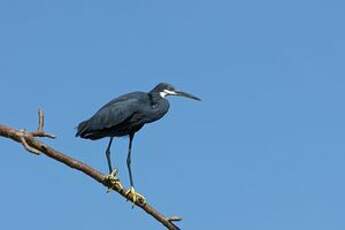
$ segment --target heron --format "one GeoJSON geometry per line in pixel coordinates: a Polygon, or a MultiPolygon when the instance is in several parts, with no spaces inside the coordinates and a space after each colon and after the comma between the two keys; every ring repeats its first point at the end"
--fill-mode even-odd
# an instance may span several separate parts
{"type": "Polygon", "coordinates": [[[126,195],[132,198],[134,204],[140,196],[145,200],[142,195],[141,195],[135,191],[131,167],[131,162],[132,144],[135,134],[147,124],[154,122],[162,118],[168,111],[170,106],[169,102],[166,98],[169,96],[180,96],[200,101],[200,98],[186,92],[175,89],[175,87],[167,83],[160,83],[148,92],[143,92],[139,91],[128,93],[113,99],[102,107],[90,118],[80,123],[77,128],[76,137],[93,140],[97,140],[103,138],[110,138],[105,153],[109,171],[109,178],[118,180],[117,175],[117,169],[113,170],[111,159],[111,146],[115,137],[120,137],[129,136],[129,141],[127,159],[127,165],[130,182],[130,188],[127,190],[126,195]]]}

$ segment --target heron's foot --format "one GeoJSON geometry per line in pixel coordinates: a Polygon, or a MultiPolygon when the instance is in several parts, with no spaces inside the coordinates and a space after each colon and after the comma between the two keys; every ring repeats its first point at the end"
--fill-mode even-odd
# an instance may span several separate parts
{"type": "Polygon", "coordinates": [[[144,196],[140,194],[135,191],[134,187],[131,186],[130,189],[129,188],[127,192],[126,190],[126,195],[129,201],[130,199],[133,203],[132,208],[134,208],[134,203],[135,205],[137,201],[138,202],[142,204],[145,204],[146,202],[146,200],[144,196]]]}
{"type": "Polygon", "coordinates": [[[114,169],[110,174],[105,177],[105,179],[108,183],[109,186],[108,187],[107,193],[111,192],[113,188],[119,188],[120,191],[121,189],[122,191],[123,187],[119,178],[118,177],[118,170],[116,169],[114,169]]]}

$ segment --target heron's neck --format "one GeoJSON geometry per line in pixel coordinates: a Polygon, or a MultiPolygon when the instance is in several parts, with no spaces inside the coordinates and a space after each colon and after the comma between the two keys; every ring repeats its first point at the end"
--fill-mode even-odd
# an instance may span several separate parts
{"type": "Polygon", "coordinates": [[[147,112],[147,114],[150,114],[149,118],[147,121],[147,123],[149,123],[157,120],[164,116],[168,111],[170,106],[168,100],[164,98],[161,97],[159,93],[149,93],[150,101],[151,105],[147,112]]]}
{"type": "Polygon", "coordinates": [[[151,104],[156,104],[165,99],[163,98],[162,97],[159,92],[150,92],[149,95],[151,102],[151,104]]]}

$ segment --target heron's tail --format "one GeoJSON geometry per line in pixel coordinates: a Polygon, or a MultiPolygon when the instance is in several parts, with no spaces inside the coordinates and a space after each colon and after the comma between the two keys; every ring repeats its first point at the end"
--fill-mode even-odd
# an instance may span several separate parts
{"type": "Polygon", "coordinates": [[[82,137],[85,135],[83,135],[88,128],[88,120],[82,122],[78,125],[77,130],[77,132],[75,136],[78,137],[78,136],[82,137]]]}

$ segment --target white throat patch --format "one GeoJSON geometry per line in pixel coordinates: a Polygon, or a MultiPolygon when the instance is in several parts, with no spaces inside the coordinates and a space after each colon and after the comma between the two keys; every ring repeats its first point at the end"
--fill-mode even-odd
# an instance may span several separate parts
{"type": "Polygon", "coordinates": [[[176,93],[176,92],[165,89],[164,91],[160,92],[160,96],[163,98],[164,98],[168,95],[175,95],[176,93]]]}

